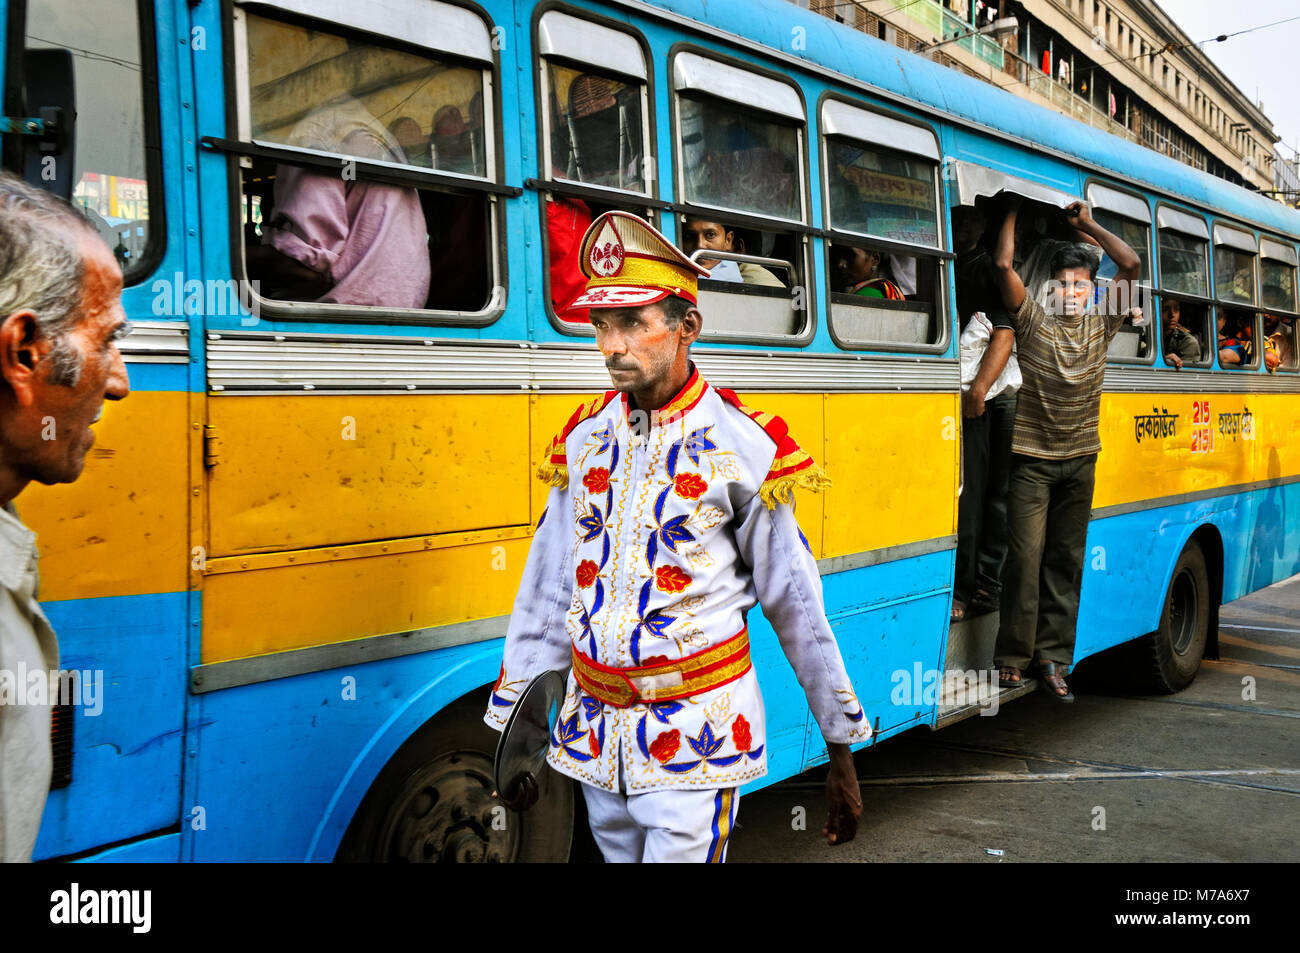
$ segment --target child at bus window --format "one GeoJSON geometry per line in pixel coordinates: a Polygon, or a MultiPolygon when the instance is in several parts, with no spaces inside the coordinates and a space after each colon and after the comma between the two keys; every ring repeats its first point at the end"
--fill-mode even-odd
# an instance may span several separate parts
{"type": "Polygon", "coordinates": [[[883,258],[879,252],[850,246],[837,245],[832,254],[833,265],[843,292],[860,296],[899,300],[905,300],[903,292],[896,284],[877,272],[883,258]]]}
{"type": "Polygon", "coordinates": [[[1251,363],[1253,351],[1249,324],[1236,316],[1229,320],[1221,310],[1217,314],[1216,325],[1218,333],[1219,360],[1221,365],[1239,367],[1251,363]]]}
{"type": "Polygon", "coordinates": [[[1181,304],[1173,298],[1162,302],[1163,346],[1165,354],[1165,363],[1180,371],[1185,363],[1195,364],[1201,362],[1201,351],[1200,344],[1195,335],[1180,323],[1181,304]]]}

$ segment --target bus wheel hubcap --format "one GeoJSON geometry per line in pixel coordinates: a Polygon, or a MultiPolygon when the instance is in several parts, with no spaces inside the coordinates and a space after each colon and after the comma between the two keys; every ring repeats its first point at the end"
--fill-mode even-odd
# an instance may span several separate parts
{"type": "Polygon", "coordinates": [[[389,813],[383,839],[388,861],[432,863],[511,862],[518,854],[520,818],[510,814],[491,795],[494,787],[491,759],[477,752],[456,752],[423,765],[402,788],[389,813]]]}

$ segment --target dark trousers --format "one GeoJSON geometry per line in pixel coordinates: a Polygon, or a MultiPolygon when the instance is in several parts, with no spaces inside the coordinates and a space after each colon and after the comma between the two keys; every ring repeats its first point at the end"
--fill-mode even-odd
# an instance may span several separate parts
{"type": "Polygon", "coordinates": [[[1072,663],[1087,530],[1093,494],[1096,454],[1061,460],[1049,460],[1013,454],[1008,494],[1008,552],[1003,578],[1000,622],[994,664],[1027,669],[1034,660],[1052,661],[1069,667],[1072,663]]]}
{"type": "Polygon", "coordinates": [[[988,472],[977,562],[976,586],[996,595],[1001,591],[1003,568],[1007,552],[1007,501],[1012,455],[1011,449],[1016,416],[1017,398],[1014,393],[1000,395],[987,405],[986,414],[989,418],[989,431],[988,472]]]}
{"type": "Polygon", "coordinates": [[[1006,551],[1006,498],[1010,473],[1011,443],[1015,420],[1016,396],[1002,395],[987,403],[983,416],[963,419],[964,481],[958,507],[957,560],[953,598],[969,603],[979,587],[996,594],[1000,588],[1000,578],[1006,551]]]}

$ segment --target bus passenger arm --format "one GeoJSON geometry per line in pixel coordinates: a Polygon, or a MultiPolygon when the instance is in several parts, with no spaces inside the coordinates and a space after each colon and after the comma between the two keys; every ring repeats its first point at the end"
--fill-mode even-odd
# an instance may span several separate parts
{"type": "Polygon", "coordinates": [[[1141,264],[1139,257],[1129,245],[1093,220],[1087,205],[1082,202],[1076,202],[1064,209],[1067,220],[1074,227],[1083,234],[1091,236],[1095,241],[1117,266],[1117,272],[1114,278],[1114,283],[1119,284],[1133,281],[1139,277],[1141,264]]]}
{"type": "Polygon", "coordinates": [[[993,272],[1004,306],[1013,314],[1019,310],[1027,294],[1022,281],[1014,269],[1015,233],[1017,212],[1022,201],[1020,196],[1011,194],[1009,208],[1000,230],[993,260],[993,272]]]}

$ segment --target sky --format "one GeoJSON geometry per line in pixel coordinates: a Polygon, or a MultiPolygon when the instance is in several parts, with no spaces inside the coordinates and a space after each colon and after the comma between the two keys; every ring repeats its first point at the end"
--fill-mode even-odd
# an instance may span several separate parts
{"type": "MultiPolygon", "coordinates": [[[[1300,73],[1296,60],[1300,50],[1300,18],[1291,21],[1202,46],[1202,50],[1236,85],[1251,101],[1263,101],[1263,111],[1273,123],[1274,131],[1282,139],[1277,148],[1290,159],[1300,147],[1300,98],[1297,94],[1296,81],[1300,73]]],[[[1300,16],[1300,5],[1293,0],[1158,0],[1160,7],[1195,41],[1207,40],[1221,34],[1229,34],[1278,21],[1300,16]]]]}

